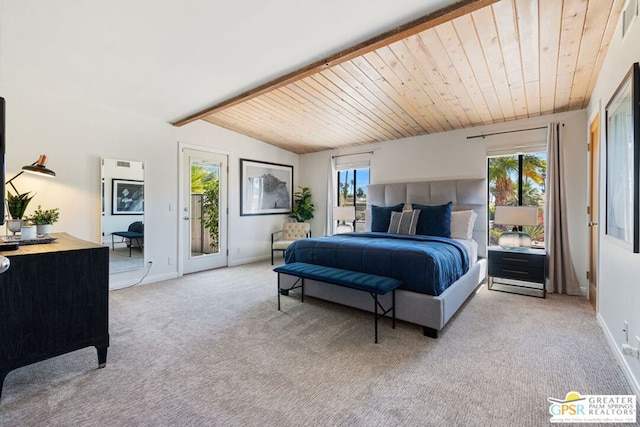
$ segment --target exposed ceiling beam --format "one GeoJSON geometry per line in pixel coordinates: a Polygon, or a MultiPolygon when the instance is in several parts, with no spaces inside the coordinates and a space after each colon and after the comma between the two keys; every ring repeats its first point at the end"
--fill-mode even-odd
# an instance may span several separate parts
{"type": "Polygon", "coordinates": [[[318,61],[236,96],[196,113],[174,122],[174,126],[182,126],[221,110],[251,99],[273,90],[277,89],[328,68],[342,63],[428,29],[492,4],[500,0],[463,0],[393,29],[346,49],[323,60],[318,61]]]}

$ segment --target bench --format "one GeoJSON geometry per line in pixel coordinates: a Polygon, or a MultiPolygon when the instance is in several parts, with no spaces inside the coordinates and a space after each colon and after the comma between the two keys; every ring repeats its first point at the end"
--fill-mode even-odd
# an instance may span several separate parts
{"type": "Polygon", "coordinates": [[[278,310],[281,310],[280,293],[287,294],[289,290],[301,288],[301,302],[304,302],[304,280],[309,279],[328,283],[353,289],[368,292],[374,299],[374,316],[375,343],[378,343],[378,319],[392,312],[392,328],[395,328],[395,290],[403,283],[399,280],[392,278],[365,273],[299,262],[281,265],[273,270],[278,273],[278,310]],[[288,289],[281,289],[280,274],[285,274],[298,277],[295,283],[288,289]],[[378,300],[378,296],[387,294],[392,291],[392,303],[390,308],[385,310],[378,300]],[[383,311],[379,316],[378,307],[383,311]]]}
{"type": "Polygon", "coordinates": [[[116,250],[115,249],[114,235],[122,238],[122,242],[117,243],[121,243],[125,241],[125,239],[129,239],[128,243],[129,251],[129,258],[132,255],[131,250],[134,245],[134,240],[137,247],[142,248],[142,241],[144,237],[144,233],[129,231],[122,231],[120,232],[111,232],[112,244],[112,250],[116,250]]]}

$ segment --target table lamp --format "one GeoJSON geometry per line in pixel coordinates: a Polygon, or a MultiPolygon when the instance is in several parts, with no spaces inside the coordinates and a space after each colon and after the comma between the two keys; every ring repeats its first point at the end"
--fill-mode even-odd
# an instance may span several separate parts
{"type": "Polygon", "coordinates": [[[340,207],[333,207],[333,219],[340,221],[336,229],[336,234],[348,232],[352,232],[353,228],[351,224],[355,219],[355,207],[351,206],[344,206],[340,207]],[[346,221],[350,221],[347,225],[346,221]]]}
{"type": "Polygon", "coordinates": [[[518,250],[528,250],[531,246],[531,236],[527,233],[519,231],[517,226],[532,226],[537,225],[537,218],[538,208],[535,206],[496,206],[494,220],[494,224],[510,225],[513,226],[512,231],[503,232],[499,238],[498,243],[503,249],[518,250]]]}

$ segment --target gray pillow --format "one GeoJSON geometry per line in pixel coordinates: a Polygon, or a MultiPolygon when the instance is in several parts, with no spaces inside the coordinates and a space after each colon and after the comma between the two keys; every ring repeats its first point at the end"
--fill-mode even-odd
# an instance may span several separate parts
{"type": "Polygon", "coordinates": [[[389,226],[388,233],[402,234],[406,234],[415,235],[419,216],[420,214],[420,210],[416,209],[411,211],[395,212],[391,212],[390,224],[389,226]]]}

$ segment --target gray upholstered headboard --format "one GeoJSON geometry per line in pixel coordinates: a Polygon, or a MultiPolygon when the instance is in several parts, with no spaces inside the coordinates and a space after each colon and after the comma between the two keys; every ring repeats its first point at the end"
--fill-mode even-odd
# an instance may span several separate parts
{"type": "Polygon", "coordinates": [[[473,237],[478,243],[478,254],[486,258],[487,222],[487,210],[486,206],[487,194],[486,179],[466,179],[382,184],[369,185],[367,192],[367,211],[365,229],[370,231],[370,205],[385,206],[403,203],[409,204],[414,203],[430,205],[444,204],[453,201],[453,211],[472,209],[478,215],[473,232],[473,237]]]}

